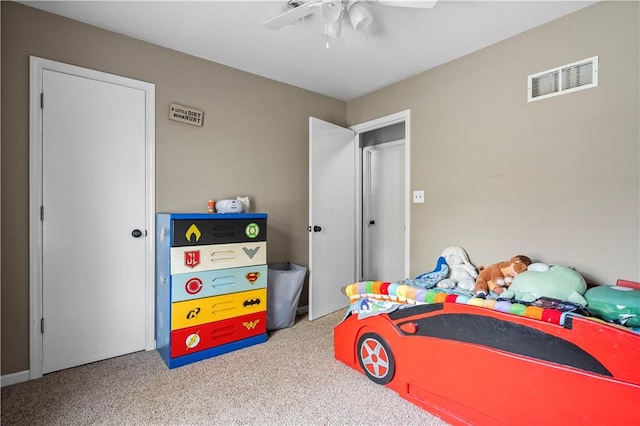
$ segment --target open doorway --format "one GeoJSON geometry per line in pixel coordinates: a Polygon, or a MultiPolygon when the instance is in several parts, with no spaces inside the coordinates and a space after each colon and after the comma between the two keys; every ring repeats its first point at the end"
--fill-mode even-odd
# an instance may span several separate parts
{"type": "Polygon", "coordinates": [[[397,281],[409,277],[409,201],[410,175],[409,110],[351,127],[356,132],[360,156],[360,167],[358,188],[361,188],[358,204],[358,240],[357,261],[358,277],[362,280],[397,281]]]}
{"type": "Polygon", "coordinates": [[[363,174],[362,199],[363,206],[362,215],[362,227],[363,279],[395,282],[406,278],[404,268],[404,249],[405,237],[404,222],[405,212],[404,193],[405,179],[404,160],[405,152],[404,139],[395,141],[367,146],[362,149],[363,174]]]}

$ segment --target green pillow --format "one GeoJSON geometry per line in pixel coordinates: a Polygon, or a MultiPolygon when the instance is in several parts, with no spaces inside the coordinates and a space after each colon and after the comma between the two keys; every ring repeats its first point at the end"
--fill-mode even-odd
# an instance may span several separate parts
{"type": "Polygon", "coordinates": [[[585,293],[585,297],[589,303],[588,308],[594,315],[606,321],[613,321],[631,327],[640,327],[640,290],[626,287],[602,285],[590,289],[585,293]]]}
{"type": "Polygon", "coordinates": [[[534,301],[541,297],[547,297],[561,300],[586,306],[587,302],[583,296],[587,287],[586,282],[582,276],[572,268],[557,265],[553,265],[547,270],[527,270],[515,276],[511,285],[508,289],[507,297],[515,297],[515,299],[530,302],[534,301]]]}

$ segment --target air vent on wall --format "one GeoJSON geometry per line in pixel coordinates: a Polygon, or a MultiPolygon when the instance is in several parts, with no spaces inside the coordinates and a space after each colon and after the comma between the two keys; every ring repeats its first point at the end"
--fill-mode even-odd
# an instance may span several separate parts
{"type": "Polygon", "coordinates": [[[598,86],[598,56],[587,59],[528,76],[528,100],[529,102],[576,91],[598,86]]]}

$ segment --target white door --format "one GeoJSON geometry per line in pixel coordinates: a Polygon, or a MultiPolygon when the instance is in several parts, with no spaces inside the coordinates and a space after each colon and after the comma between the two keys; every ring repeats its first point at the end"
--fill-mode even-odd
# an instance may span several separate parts
{"type": "Polygon", "coordinates": [[[404,141],[398,141],[371,146],[363,149],[363,278],[367,280],[388,281],[393,282],[405,279],[405,150],[404,141]]]}
{"type": "Polygon", "coordinates": [[[145,349],[145,95],[143,90],[48,70],[43,70],[44,103],[42,121],[42,190],[43,204],[42,239],[42,307],[44,326],[42,349],[43,373],[50,372],[145,349]],[[141,230],[142,236],[135,238],[135,229],[141,230]]]}
{"type": "Polygon", "coordinates": [[[355,280],[356,243],[355,239],[356,209],[356,149],[354,140],[355,132],[315,118],[310,117],[309,126],[309,191],[310,195],[309,218],[309,319],[313,320],[346,307],[349,303],[348,298],[339,290],[355,280]]]}

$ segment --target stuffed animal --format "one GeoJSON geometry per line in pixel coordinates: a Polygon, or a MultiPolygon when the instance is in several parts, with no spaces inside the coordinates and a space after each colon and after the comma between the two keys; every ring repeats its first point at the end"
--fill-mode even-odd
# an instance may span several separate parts
{"type": "Polygon", "coordinates": [[[502,293],[500,297],[509,298],[514,298],[526,302],[532,302],[541,297],[546,297],[581,305],[586,307],[587,301],[583,295],[587,288],[586,281],[578,272],[571,268],[558,265],[548,266],[539,262],[530,266],[528,270],[515,277],[509,289],[502,293]]]}
{"type": "Polygon", "coordinates": [[[422,288],[427,289],[433,288],[437,283],[443,279],[448,275],[449,269],[444,257],[440,256],[437,261],[436,266],[433,271],[427,272],[419,275],[414,279],[407,279],[399,282],[400,284],[404,284],[422,288]]]}
{"type": "Polygon", "coordinates": [[[640,289],[618,286],[600,285],[589,289],[583,294],[588,303],[589,310],[595,315],[607,321],[612,322],[634,328],[640,328],[640,289]]]}
{"type": "Polygon", "coordinates": [[[465,250],[461,247],[448,247],[443,250],[441,255],[445,260],[449,268],[449,272],[448,276],[437,284],[437,288],[447,289],[451,289],[457,286],[461,290],[469,292],[473,292],[478,273],[475,266],[471,263],[465,250]]]}
{"type": "Polygon", "coordinates": [[[476,295],[486,297],[491,292],[500,295],[512,282],[515,276],[527,270],[527,268],[532,262],[529,257],[521,255],[516,255],[509,260],[493,264],[485,268],[481,268],[475,283],[474,291],[476,295]]]}

